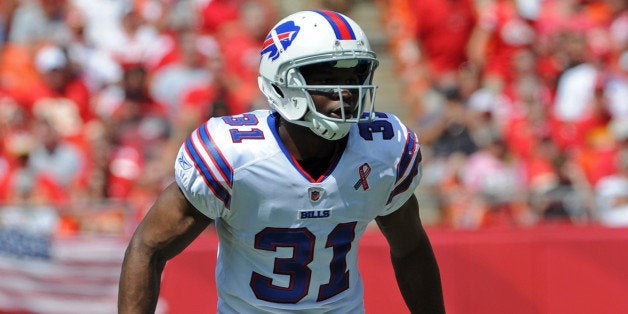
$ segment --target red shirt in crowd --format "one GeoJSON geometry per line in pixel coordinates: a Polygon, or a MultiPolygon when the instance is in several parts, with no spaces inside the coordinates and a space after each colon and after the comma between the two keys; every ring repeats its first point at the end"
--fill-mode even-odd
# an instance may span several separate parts
{"type": "Polygon", "coordinates": [[[474,7],[471,0],[412,0],[411,9],[414,15],[414,23],[415,35],[418,41],[425,60],[429,63],[430,72],[440,74],[451,71],[458,71],[459,66],[467,60],[466,47],[476,22],[476,17],[474,7]]]}

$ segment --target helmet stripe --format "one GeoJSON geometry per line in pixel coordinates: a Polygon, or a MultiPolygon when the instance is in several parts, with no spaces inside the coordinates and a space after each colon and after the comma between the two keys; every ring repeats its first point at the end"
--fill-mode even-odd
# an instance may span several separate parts
{"type": "MultiPolygon", "coordinates": [[[[265,49],[269,47],[270,45],[274,44],[274,42],[271,35],[269,34],[263,44],[263,49],[265,49]]],[[[289,37],[290,35],[290,33],[282,33],[277,35],[277,37],[281,40],[282,40],[289,37]]]]}
{"type": "Polygon", "coordinates": [[[325,17],[332,27],[336,35],[336,38],[340,40],[355,40],[356,38],[355,34],[352,28],[344,16],[336,12],[328,10],[314,10],[318,13],[325,17]]]}

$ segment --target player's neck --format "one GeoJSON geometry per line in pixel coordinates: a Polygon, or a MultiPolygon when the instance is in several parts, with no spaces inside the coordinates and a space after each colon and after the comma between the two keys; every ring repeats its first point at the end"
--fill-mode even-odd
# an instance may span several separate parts
{"type": "Polygon", "coordinates": [[[342,140],[336,141],[330,141],[319,136],[312,132],[309,128],[287,122],[283,119],[279,119],[278,133],[283,143],[293,157],[299,160],[304,160],[314,158],[322,158],[329,157],[330,160],[334,156],[341,145],[342,140]]]}

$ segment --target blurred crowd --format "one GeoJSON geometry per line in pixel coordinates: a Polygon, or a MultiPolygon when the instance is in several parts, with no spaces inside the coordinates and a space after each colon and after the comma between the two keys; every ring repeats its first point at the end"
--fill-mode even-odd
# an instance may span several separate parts
{"type": "Polygon", "coordinates": [[[456,228],[473,228],[501,225],[531,225],[541,223],[589,223],[617,226],[628,226],[628,0],[379,0],[386,34],[390,39],[390,50],[403,85],[404,102],[410,106],[410,122],[418,132],[422,143],[425,163],[422,185],[439,210],[438,223],[456,228]]]}
{"type": "Polygon", "coordinates": [[[180,144],[189,133],[210,116],[240,113],[265,104],[258,91],[257,80],[260,42],[275,22],[276,7],[271,1],[257,0],[1,0],[0,5],[0,203],[19,208],[53,208],[63,213],[60,224],[65,233],[85,229],[119,230],[130,208],[133,218],[141,217],[156,195],[172,177],[172,162],[180,144]]]}
{"type": "MultiPolygon", "coordinates": [[[[404,119],[420,134],[425,162],[422,187],[439,211],[435,224],[456,228],[476,228],[493,225],[530,225],[546,221],[628,225],[628,14],[626,0],[372,0],[373,8],[379,10],[387,45],[403,88],[401,106],[408,106],[410,115],[404,119]]],[[[259,48],[264,37],[280,15],[276,0],[1,0],[0,5],[0,203],[16,209],[53,207],[60,214],[59,233],[71,233],[80,230],[120,231],[124,220],[141,218],[165,183],[171,180],[173,159],[182,140],[206,118],[267,107],[257,87],[259,48]]],[[[352,1],[321,1],[321,5],[350,14],[352,1]]]]}

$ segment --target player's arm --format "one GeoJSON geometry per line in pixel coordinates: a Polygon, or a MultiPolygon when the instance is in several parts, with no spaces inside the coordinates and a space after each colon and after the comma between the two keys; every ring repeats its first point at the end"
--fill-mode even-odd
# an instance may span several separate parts
{"type": "Polygon", "coordinates": [[[413,194],[399,209],[389,215],[377,217],[376,222],[389,243],[392,263],[399,288],[406,303],[412,313],[445,313],[440,274],[436,259],[427,235],[421,223],[419,215],[419,206],[416,198],[413,194]]]}
{"type": "Polygon", "coordinates": [[[194,240],[209,224],[211,220],[198,211],[189,203],[176,183],[173,183],[164,190],[138,227],[133,235],[126,251],[122,267],[119,287],[118,310],[119,314],[132,313],[150,313],[155,311],[159,292],[161,275],[167,260],[178,254],[194,240]]]}

